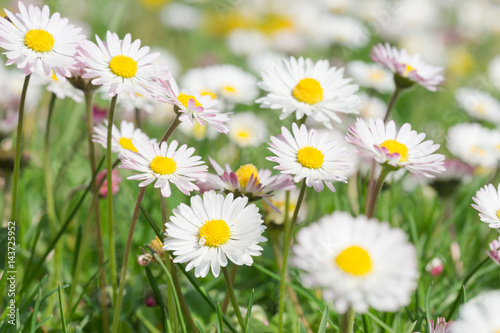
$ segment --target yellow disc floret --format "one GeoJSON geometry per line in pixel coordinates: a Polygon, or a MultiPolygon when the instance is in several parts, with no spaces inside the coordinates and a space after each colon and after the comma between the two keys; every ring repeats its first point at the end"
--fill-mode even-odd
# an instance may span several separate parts
{"type": "Polygon", "coordinates": [[[52,34],[44,30],[38,29],[32,29],[27,32],[24,38],[24,42],[25,46],[36,52],[47,52],[52,50],[55,44],[55,40],[52,34]]]}
{"type": "Polygon", "coordinates": [[[307,78],[300,80],[293,90],[292,94],[295,99],[301,102],[306,103],[312,105],[321,102],[323,99],[323,90],[320,84],[316,79],[310,78],[307,78]]]}
{"type": "Polygon", "coordinates": [[[182,92],[181,91],[177,97],[180,103],[182,103],[187,109],[188,105],[188,103],[192,98],[195,102],[195,107],[201,106],[203,105],[199,102],[197,100],[193,95],[188,95],[182,92]]]}
{"type": "Polygon", "coordinates": [[[307,146],[306,147],[299,149],[297,155],[297,159],[300,164],[304,167],[312,169],[316,169],[320,168],[323,164],[324,160],[324,156],[323,152],[316,148],[307,146]]]}
{"type": "Polygon", "coordinates": [[[131,139],[123,137],[119,139],[119,144],[125,149],[126,149],[130,150],[134,152],[138,152],[136,148],[134,146],[131,139]]]}
{"type": "Polygon", "coordinates": [[[248,164],[241,166],[235,173],[241,188],[244,189],[247,185],[252,175],[253,175],[254,179],[256,179],[256,184],[260,183],[259,182],[258,171],[256,167],[252,164],[248,164]]]}
{"type": "Polygon", "coordinates": [[[228,94],[232,95],[236,94],[237,90],[235,87],[228,85],[226,85],[222,87],[222,91],[228,94]]]}
{"type": "Polygon", "coordinates": [[[123,78],[131,78],[135,76],[137,72],[138,67],[137,62],[130,57],[122,55],[114,56],[109,63],[109,67],[113,74],[123,78]]]}
{"type": "Polygon", "coordinates": [[[500,209],[499,209],[496,214],[499,219],[500,219],[500,209]]]}
{"type": "Polygon", "coordinates": [[[360,247],[356,246],[351,246],[344,250],[335,258],[335,262],[344,272],[359,276],[365,275],[371,271],[372,265],[370,256],[367,251],[360,247]]]}
{"type": "Polygon", "coordinates": [[[177,168],[177,163],[171,158],[161,156],[157,156],[151,161],[150,166],[151,168],[154,173],[162,175],[169,175],[175,172],[177,168]]]}
{"type": "Polygon", "coordinates": [[[199,230],[199,238],[205,240],[203,245],[211,247],[218,247],[225,244],[229,240],[230,236],[230,228],[224,220],[220,219],[212,219],[205,222],[199,230]]]}
{"type": "Polygon", "coordinates": [[[398,153],[400,155],[400,159],[399,162],[407,162],[409,157],[408,151],[409,153],[409,151],[407,146],[395,140],[389,139],[391,140],[385,140],[381,145],[380,143],[379,147],[384,147],[388,150],[390,154],[398,153]]]}
{"type": "Polygon", "coordinates": [[[411,72],[415,70],[415,68],[409,65],[406,65],[405,69],[405,73],[404,71],[403,76],[405,77],[411,72]]]}

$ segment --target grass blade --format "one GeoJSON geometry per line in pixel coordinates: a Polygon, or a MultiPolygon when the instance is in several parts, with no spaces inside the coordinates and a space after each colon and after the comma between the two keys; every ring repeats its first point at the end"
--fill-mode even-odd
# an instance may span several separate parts
{"type": "Polygon", "coordinates": [[[65,318],[64,314],[62,298],[61,289],[60,285],[58,283],[58,289],[59,305],[61,317],[61,321],[62,329],[63,333],[67,333],[66,321],[65,318]]]}
{"type": "Polygon", "coordinates": [[[325,309],[322,316],[318,330],[318,333],[325,333],[326,331],[326,327],[328,316],[328,304],[325,308],[325,309]]]}
{"type": "Polygon", "coordinates": [[[303,324],[300,320],[300,318],[298,319],[299,333],[307,333],[307,332],[303,324]]]}
{"type": "Polygon", "coordinates": [[[164,234],[163,236],[161,230],[158,226],[152,217],[149,213],[144,207],[141,203],[139,203],[139,207],[141,211],[146,219],[146,220],[153,230],[158,238],[162,239],[164,236],[164,234]]]}
{"type": "MultiPolygon", "coordinates": [[[[153,290],[153,292],[157,301],[158,301],[161,308],[161,311],[163,315],[165,315],[166,308],[162,297],[155,279],[148,265],[145,268],[148,279],[153,290]]],[[[164,321],[168,320],[168,318],[164,316],[163,321],[164,319],[164,321]]]]}
{"type": "Polygon", "coordinates": [[[405,333],[412,333],[417,323],[417,321],[414,321],[406,331],[405,329],[405,333]]]}
{"type": "Polygon", "coordinates": [[[196,319],[195,320],[195,324],[199,331],[199,333],[206,333],[200,322],[196,319]]]}
{"type": "Polygon", "coordinates": [[[245,333],[248,333],[249,331],[250,321],[251,317],[251,313],[253,305],[254,299],[255,290],[253,289],[252,288],[251,298],[250,296],[249,304],[247,309],[246,320],[246,326],[245,333]]]}
{"type": "Polygon", "coordinates": [[[217,332],[220,333],[224,333],[223,326],[223,316],[222,311],[220,305],[220,303],[217,303],[217,307],[216,309],[217,317],[216,315],[217,321],[217,332]]]}

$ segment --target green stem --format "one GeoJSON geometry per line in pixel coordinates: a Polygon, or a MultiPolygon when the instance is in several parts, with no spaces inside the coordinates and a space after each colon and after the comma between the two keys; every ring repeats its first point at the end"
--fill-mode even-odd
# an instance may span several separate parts
{"type": "Polygon", "coordinates": [[[230,298],[233,308],[243,332],[246,332],[246,324],[244,319],[239,308],[234,291],[229,272],[226,265],[226,267],[222,267],[223,272],[228,294],[229,294],[230,298]]]}
{"type": "MultiPolygon", "coordinates": [[[[305,193],[306,186],[305,179],[303,179],[300,190],[296,205],[292,219],[289,224],[285,215],[285,231],[283,249],[283,262],[281,272],[280,286],[279,297],[279,333],[283,333],[283,328],[284,300],[286,283],[287,275],[287,263],[294,227],[297,219],[298,213],[302,203],[305,193]]],[[[286,203],[286,212],[288,209],[288,203],[286,203]]]]}
{"type": "Polygon", "coordinates": [[[354,327],[355,311],[351,308],[350,307],[346,313],[342,315],[341,324],[341,333],[353,333],[354,331],[354,327]]]}
{"type": "Polygon", "coordinates": [[[199,331],[195,324],[193,318],[181,289],[178,276],[177,267],[172,261],[171,264],[171,272],[172,278],[175,288],[175,290],[179,300],[182,312],[188,323],[193,333],[199,333],[199,331]]]}
{"type": "Polygon", "coordinates": [[[111,101],[108,120],[107,135],[106,158],[107,166],[106,170],[107,190],[108,216],[108,238],[110,259],[111,279],[113,300],[116,301],[117,293],[117,273],[116,262],[115,243],[114,234],[113,211],[112,175],[112,153],[111,149],[112,141],[112,131],[114,119],[114,115],[118,94],[111,98],[111,101]]]}
{"type": "MultiPolygon", "coordinates": [[[[115,303],[115,308],[112,325],[112,333],[118,332],[119,318],[121,309],[126,278],[126,274],[127,270],[128,262],[132,241],[133,235],[138,218],[140,210],[139,206],[142,202],[146,188],[147,187],[141,187],[136,204],[134,209],[127,239],[122,265],[120,282],[116,300],[115,303]]],[[[173,133],[180,123],[179,118],[181,113],[176,113],[176,116],[160,143],[167,140],[173,133]]],[[[109,189],[108,192],[109,195],[109,189]]]]}
{"type": "MultiPolygon", "coordinates": [[[[222,312],[222,313],[226,314],[230,299],[229,293],[226,292],[225,299],[224,297],[223,303],[221,308],[222,312]]],[[[235,279],[238,265],[232,265],[230,273],[231,282],[234,284],[235,279]]]]}
{"type": "Polygon", "coordinates": [[[388,121],[392,110],[395,104],[395,103],[402,91],[403,90],[399,87],[397,85],[389,101],[388,105],[384,119],[384,123],[388,123],[386,122],[388,121]]]}
{"type": "Polygon", "coordinates": [[[13,175],[12,196],[11,217],[10,221],[16,221],[17,217],[17,208],[18,186],[20,168],[21,158],[22,137],[24,116],[25,100],[26,100],[27,90],[31,74],[26,76],[24,82],[22,90],[19,109],[17,130],[16,145],[14,165],[13,175]]]}
{"type": "Polygon", "coordinates": [[[391,171],[389,167],[384,166],[383,165],[379,176],[372,193],[370,197],[370,199],[367,211],[366,210],[366,215],[368,218],[372,218],[374,214],[376,204],[381,188],[386,177],[389,173],[391,171]]]}

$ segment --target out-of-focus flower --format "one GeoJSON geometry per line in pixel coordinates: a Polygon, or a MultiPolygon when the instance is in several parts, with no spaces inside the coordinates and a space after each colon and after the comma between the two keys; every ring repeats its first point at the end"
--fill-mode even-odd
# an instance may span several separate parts
{"type": "Polygon", "coordinates": [[[19,13],[14,14],[5,9],[8,19],[0,16],[0,46],[8,51],[4,53],[8,58],[6,65],[14,64],[27,75],[33,73],[37,68],[41,68],[47,77],[54,75],[60,80],[71,75],[69,69],[75,62],[74,55],[79,44],[86,36],[80,34],[82,28],[76,28],[72,25],[68,25],[68,20],[61,18],[58,12],[50,16],[49,6],[46,5],[41,9],[32,5],[26,8],[22,1],[18,1],[19,13]]]}
{"type": "Polygon", "coordinates": [[[499,265],[500,265],[500,236],[498,240],[494,240],[489,244],[490,248],[490,251],[487,251],[488,256],[496,263],[499,265]]]}
{"type": "Polygon", "coordinates": [[[385,116],[387,109],[387,105],[380,98],[371,96],[363,92],[360,92],[359,95],[361,102],[359,109],[360,116],[365,119],[374,118],[372,119],[378,118],[382,118],[385,116]]]}
{"type": "Polygon", "coordinates": [[[490,80],[497,89],[500,89],[500,55],[492,59],[489,64],[488,69],[488,73],[490,80]]]}
{"type": "MultiPolygon", "coordinates": [[[[103,198],[107,197],[107,183],[106,174],[107,174],[106,170],[104,170],[97,174],[96,181],[97,185],[99,183],[104,179],[103,183],[99,189],[99,194],[101,198],[103,198]]],[[[111,174],[112,178],[112,194],[115,195],[119,190],[119,186],[122,181],[122,179],[118,171],[119,170],[114,169],[111,174]]]]}
{"type": "MultiPolygon", "coordinates": [[[[132,139],[149,141],[149,137],[138,128],[135,128],[133,123],[122,120],[119,130],[113,123],[113,126],[111,136],[111,151],[117,153],[119,159],[123,159],[125,150],[137,151],[132,142],[132,139]]],[[[92,141],[102,145],[102,147],[106,149],[107,145],[107,129],[108,123],[105,119],[104,122],[94,127],[94,132],[92,136],[92,141]]]]}
{"type": "Polygon", "coordinates": [[[150,184],[156,180],[154,187],[161,189],[161,192],[164,197],[169,197],[171,193],[170,183],[174,184],[180,191],[186,195],[195,190],[199,190],[198,186],[193,183],[195,181],[204,181],[206,178],[207,167],[199,156],[193,156],[194,148],[183,145],[178,148],[178,143],[175,139],[168,145],[166,141],[159,144],[154,142],[141,140],[132,139],[132,143],[137,151],[125,150],[123,159],[120,168],[139,171],[140,173],[128,177],[129,180],[137,180],[141,181],[138,187],[144,187],[150,184]]]}
{"type": "Polygon", "coordinates": [[[149,54],[149,47],[141,47],[141,41],[137,39],[133,41],[130,34],[126,34],[122,41],[116,33],[112,33],[108,31],[106,37],[106,42],[103,42],[96,34],[97,45],[89,41],[85,41],[81,46],[79,60],[83,62],[86,66],[83,78],[92,78],[92,84],[97,85],[103,85],[109,96],[114,96],[123,92],[128,94],[133,99],[137,98],[137,94],[150,97],[152,93],[153,79],[159,77],[167,78],[171,75],[168,67],[153,64],[152,61],[158,57],[160,53],[153,53],[149,54]]]}
{"type": "Polygon", "coordinates": [[[411,129],[411,125],[406,123],[396,132],[395,121],[389,121],[386,125],[381,118],[373,119],[368,119],[368,125],[363,119],[358,118],[355,125],[349,127],[349,131],[345,139],[352,144],[370,153],[377,162],[377,163],[389,166],[396,169],[405,168],[415,174],[433,178],[432,173],[439,173],[445,171],[444,162],[446,156],[439,154],[433,154],[440,146],[431,140],[423,141],[425,138],[425,133],[418,133],[411,129]]]}
{"type": "Polygon", "coordinates": [[[472,118],[476,119],[485,120],[496,124],[500,123],[500,102],[488,93],[477,89],[462,88],[455,91],[455,97],[461,108],[463,108],[472,118]]]}
{"type": "Polygon", "coordinates": [[[500,183],[498,189],[498,190],[491,184],[486,185],[478,191],[476,193],[475,197],[472,198],[475,203],[471,206],[479,212],[480,220],[483,222],[488,223],[489,227],[495,229],[500,229],[500,183]]]}
{"type": "Polygon", "coordinates": [[[149,295],[145,298],[144,303],[146,307],[155,307],[159,304],[158,303],[154,295],[152,294],[150,295],[149,295]]]}
{"type": "Polygon", "coordinates": [[[177,2],[173,2],[168,4],[161,10],[160,17],[162,22],[165,26],[180,30],[192,30],[197,29],[200,25],[201,19],[201,15],[200,10],[193,6],[182,3],[177,2]]]}
{"type": "MultiPolygon", "coordinates": [[[[299,192],[297,188],[290,191],[289,204],[287,211],[286,204],[286,191],[281,191],[277,192],[274,196],[268,198],[268,199],[272,205],[263,206],[264,213],[264,219],[267,226],[271,228],[274,227],[282,227],[284,222],[285,212],[287,212],[290,219],[292,217],[296,207],[297,199],[298,201],[299,192]],[[273,205],[276,209],[272,209],[273,205]]],[[[307,206],[305,200],[301,205],[300,209],[298,213],[296,223],[302,223],[306,218],[308,213],[307,206]]]]}
{"type": "Polygon", "coordinates": [[[165,81],[160,79],[158,82],[158,86],[159,90],[156,92],[155,99],[162,102],[176,105],[182,114],[179,119],[184,122],[186,122],[189,126],[193,126],[193,119],[202,125],[207,124],[214,127],[218,131],[227,135],[228,129],[226,123],[228,122],[229,118],[226,113],[222,113],[215,109],[219,100],[213,99],[208,95],[192,94],[184,92],[180,92],[176,82],[173,79],[165,81]]]}
{"type": "Polygon", "coordinates": [[[409,54],[405,49],[399,50],[395,47],[391,47],[388,43],[384,44],[379,44],[373,47],[370,55],[373,61],[381,64],[395,74],[394,79],[397,86],[401,88],[407,88],[416,83],[431,91],[436,91],[440,85],[444,82],[443,68],[435,66],[429,65],[422,60],[419,54],[413,55],[409,54]]]}
{"type": "Polygon", "coordinates": [[[347,67],[348,74],[353,78],[354,82],[365,88],[372,88],[382,93],[389,93],[393,91],[395,87],[392,73],[378,63],[365,63],[361,61],[356,60],[349,63],[347,67]]]}
{"type": "Polygon", "coordinates": [[[228,123],[229,131],[228,136],[230,140],[240,147],[256,147],[263,143],[267,137],[267,126],[265,122],[259,118],[252,112],[244,112],[232,115],[228,123]]]}
{"type": "Polygon", "coordinates": [[[148,253],[144,253],[146,254],[139,255],[137,259],[138,264],[141,266],[145,267],[149,265],[154,259],[152,255],[148,253]]]}
{"type": "Polygon", "coordinates": [[[357,49],[366,46],[370,39],[370,33],[367,27],[360,21],[352,17],[344,15],[326,15],[324,18],[323,27],[324,31],[321,33],[327,37],[330,43],[339,44],[351,48],[355,48],[357,49]]]}
{"type": "MultiPolygon", "coordinates": [[[[438,317],[437,320],[436,325],[433,324],[435,324],[434,320],[429,320],[430,333],[450,333],[449,329],[453,320],[446,322],[446,319],[443,317],[438,317]]],[[[416,332],[414,333],[418,333],[420,332],[416,332]]]]}
{"type": "Polygon", "coordinates": [[[498,316],[498,310],[500,307],[500,291],[496,290],[485,292],[466,302],[460,309],[458,319],[452,323],[449,328],[449,333],[468,333],[472,332],[477,333],[485,333],[498,332],[500,328],[500,316],[498,316]]]}
{"type": "Polygon", "coordinates": [[[249,199],[245,197],[234,198],[231,192],[226,197],[211,191],[199,196],[191,197],[191,207],[182,204],[172,211],[174,215],[170,217],[170,221],[165,224],[166,228],[164,245],[164,249],[171,252],[175,257],[173,261],[177,263],[188,262],[185,269],[188,271],[195,267],[195,277],[205,277],[210,269],[216,278],[220,274],[220,267],[226,267],[229,260],[237,265],[252,265],[253,261],[252,257],[261,255],[262,248],[257,244],[267,240],[261,235],[266,228],[263,224],[262,218],[257,207],[253,204],[247,205],[249,199]]]}
{"type": "Polygon", "coordinates": [[[297,234],[297,244],[292,247],[293,255],[292,263],[303,270],[302,283],[309,288],[323,288],[323,297],[327,302],[332,302],[339,313],[345,313],[351,306],[357,313],[365,313],[371,307],[378,311],[386,311],[393,312],[410,303],[411,295],[416,286],[418,275],[416,251],[414,246],[408,241],[407,236],[401,229],[391,228],[387,222],[380,223],[375,219],[369,219],[364,216],[353,217],[344,212],[336,212],[322,218],[317,222],[301,229],[297,234]]]}
{"type": "Polygon", "coordinates": [[[58,99],[63,99],[68,97],[74,100],[75,102],[80,103],[83,101],[83,97],[84,95],[83,91],[76,88],[69,82],[65,79],[64,81],[60,80],[54,75],[51,77],[46,76],[40,67],[34,72],[38,81],[37,83],[41,85],[45,85],[47,90],[55,94],[58,99]]]}
{"type": "Polygon", "coordinates": [[[343,69],[331,68],[327,60],[320,60],[315,65],[311,59],[295,58],[284,59],[271,68],[262,73],[262,81],[258,83],[259,87],[268,92],[266,96],[260,98],[255,102],[260,103],[262,108],[282,109],[281,120],[295,112],[297,120],[305,116],[309,116],[331,129],[330,121],[342,122],[337,113],[358,113],[357,109],[360,103],[359,99],[355,94],[358,89],[357,85],[349,84],[351,80],[343,77],[343,69]]]}
{"type": "Polygon", "coordinates": [[[271,137],[271,141],[269,150],[276,155],[266,159],[279,164],[273,168],[279,170],[284,174],[288,174],[293,176],[296,183],[304,179],[308,187],[312,187],[319,192],[323,190],[325,184],[332,192],[336,191],[331,181],[347,182],[345,177],[341,175],[339,171],[343,171],[353,167],[352,163],[346,158],[347,152],[346,147],[337,147],[337,141],[328,141],[328,132],[319,137],[314,129],[308,131],[304,124],[300,128],[293,122],[292,127],[293,134],[284,127],[282,127],[282,133],[276,137],[271,137]]]}
{"type": "Polygon", "coordinates": [[[457,187],[461,184],[470,182],[474,174],[474,168],[458,159],[445,159],[445,166],[446,170],[444,172],[437,174],[435,178],[431,181],[430,185],[438,192],[440,196],[445,197],[449,196],[456,192],[457,187]]]}
{"type": "Polygon", "coordinates": [[[444,267],[443,263],[441,259],[437,257],[435,257],[426,265],[425,269],[434,277],[439,275],[443,272],[444,268],[444,267]]]}
{"type": "Polygon", "coordinates": [[[93,105],[92,109],[93,117],[93,124],[96,125],[97,125],[106,120],[108,116],[108,109],[105,107],[101,107],[97,105],[93,105]]]}

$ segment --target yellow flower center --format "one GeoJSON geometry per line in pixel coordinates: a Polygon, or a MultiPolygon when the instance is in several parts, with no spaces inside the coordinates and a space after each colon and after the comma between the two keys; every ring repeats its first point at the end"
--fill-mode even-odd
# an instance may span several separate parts
{"type": "Polygon", "coordinates": [[[131,139],[123,137],[119,139],[119,144],[125,149],[130,150],[134,152],[138,152],[136,148],[134,146],[131,139]]]}
{"type": "Polygon", "coordinates": [[[378,69],[374,69],[369,73],[369,77],[372,81],[379,82],[384,78],[384,72],[378,69]]]}
{"type": "Polygon", "coordinates": [[[212,219],[204,223],[199,230],[199,237],[200,239],[204,238],[204,245],[211,247],[218,247],[225,244],[229,240],[230,236],[230,228],[224,220],[220,219],[212,219]]]}
{"type": "Polygon", "coordinates": [[[251,131],[250,131],[247,129],[240,129],[236,131],[236,137],[243,139],[247,139],[251,137],[251,131]]]}
{"type": "Polygon", "coordinates": [[[316,79],[310,78],[307,78],[300,80],[298,84],[294,88],[292,93],[294,98],[299,101],[312,105],[321,102],[323,99],[323,90],[320,84],[316,79]]]}
{"type": "Polygon", "coordinates": [[[234,86],[227,85],[225,86],[223,86],[222,89],[225,93],[230,94],[235,94],[237,92],[236,88],[232,87],[234,86]]]}
{"type": "Polygon", "coordinates": [[[403,74],[404,78],[405,77],[411,72],[415,70],[416,69],[409,65],[406,65],[405,72],[403,74]]]}
{"type": "Polygon", "coordinates": [[[114,74],[123,78],[130,78],[134,77],[137,72],[138,67],[137,62],[130,57],[122,55],[114,56],[109,63],[109,68],[114,74]]]}
{"type": "Polygon", "coordinates": [[[52,34],[44,30],[38,29],[32,29],[27,32],[24,38],[24,42],[25,46],[36,52],[47,52],[52,50],[55,44],[55,40],[52,34]]]}
{"type": "Polygon", "coordinates": [[[479,102],[475,107],[475,111],[481,115],[486,115],[486,110],[485,103],[483,102],[479,102]]]}
{"type": "Polygon", "coordinates": [[[52,72],[52,76],[51,79],[55,81],[59,82],[59,80],[55,74],[56,73],[52,72]]]}
{"type": "Polygon", "coordinates": [[[211,97],[211,99],[216,99],[218,97],[216,93],[212,91],[208,90],[201,90],[200,95],[203,96],[207,95],[211,97]]]}
{"type": "Polygon", "coordinates": [[[359,276],[365,275],[371,271],[372,265],[370,256],[367,251],[360,247],[356,246],[351,246],[341,252],[335,259],[336,264],[341,268],[344,272],[359,276]]]}
{"type": "Polygon", "coordinates": [[[177,163],[171,158],[161,156],[157,156],[151,161],[150,166],[151,168],[154,173],[162,175],[169,175],[175,172],[177,168],[177,163]]]}
{"type": "Polygon", "coordinates": [[[198,139],[201,139],[205,137],[207,130],[207,125],[203,125],[198,123],[199,122],[193,122],[192,133],[193,136],[198,139]]]}
{"type": "Polygon", "coordinates": [[[472,147],[471,145],[470,151],[471,153],[476,154],[480,156],[485,156],[486,154],[486,150],[481,147],[477,146],[478,145],[473,145],[472,147]]]}
{"type": "Polygon", "coordinates": [[[252,175],[256,179],[256,183],[257,185],[260,181],[258,175],[258,171],[256,167],[252,164],[248,164],[241,166],[235,173],[239,183],[242,189],[246,187],[252,175]]]}
{"type": "Polygon", "coordinates": [[[314,169],[318,169],[323,165],[324,159],[324,154],[316,148],[307,146],[298,150],[297,159],[299,163],[303,166],[307,168],[314,169]]]}
{"type": "Polygon", "coordinates": [[[499,209],[496,214],[499,219],[500,219],[500,209],[499,209]]]}
{"type": "Polygon", "coordinates": [[[388,150],[390,154],[398,153],[400,156],[400,158],[399,162],[404,162],[408,161],[409,156],[408,153],[408,148],[403,144],[398,142],[398,141],[390,139],[391,140],[385,140],[381,145],[380,143],[379,147],[384,147],[388,150]]]}
{"type": "Polygon", "coordinates": [[[195,101],[195,107],[202,106],[202,104],[198,102],[196,98],[192,95],[188,95],[182,92],[181,91],[177,97],[180,103],[184,105],[187,109],[189,101],[192,99],[195,101]]]}

